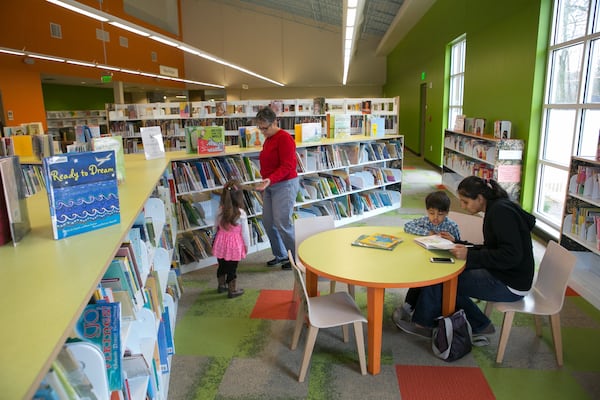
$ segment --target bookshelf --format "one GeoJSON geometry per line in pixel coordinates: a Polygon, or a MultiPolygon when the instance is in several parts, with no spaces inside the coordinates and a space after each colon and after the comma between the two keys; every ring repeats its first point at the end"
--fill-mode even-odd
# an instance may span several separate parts
{"type": "Polygon", "coordinates": [[[577,262],[569,281],[569,286],[600,310],[600,239],[597,228],[599,221],[594,221],[594,215],[600,215],[600,193],[598,176],[600,175],[600,160],[590,157],[571,157],[569,183],[567,191],[561,231],[560,244],[574,253],[577,257],[577,262]]]}
{"type": "MultiPolygon", "coordinates": [[[[391,135],[381,138],[354,135],[345,139],[324,139],[317,142],[297,143],[297,168],[301,187],[295,206],[295,215],[299,218],[317,215],[333,215],[336,227],[345,225],[401,207],[401,193],[403,149],[403,136],[391,135]]],[[[219,202],[218,193],[227,179],[236,178],[248,186],[261,179],[256,173],[259,167],[258,156],[261,148],[240,148],[236,146],[227,146],[226,152],[217,156],[205,156],[187,155],[171,161],[179,229],[181,271],[187,272],[217,263],[210,253],[210,246],[214,221],[219,202]],[[186,255],[189,250],[196,255],[186,255]]],[[[251,235],[251,246],[249,253],[268,248],[268,240],[262,226],[262,200],[256,192],[246,191],[246,206],[248,211],[251,235]]]]}
{"type": "Polygon", "coordinates": [[[138,128],[149,126],[161,126],[166,149],[172,151],[185,149],[185,126],[208,126],[213,125],[224,126],[227,145],[238,145],[238,129],[243,126],[253,125],[256,114],[261,108],[271,105],[277,111],[279,127],[293,133],[296,124],[314,122],[325,123],[327,113],[342,113],[351,115],[352,134],[365,134],[366,120],[369,116],[384,118],[386,134],[398,134],[398,113],[399,99],[395,98],[357,98],[323,99],[323,105],[315,106],[315,99],[254,100],[236,101],[206,101],[138,104],[108,104],[106,113],[108,121],[109,132],[114,135],[121,135],[124,140],[125,151],[130,153],[143,151],[138,128]],[[363,108],[368,103],[368,109],[363,108]]]}
{"type": "Polygon", "coordinates": [[[56,139],[61,136],[59,132],[61,128],[75,128],[75,126],[85,125],[90,126],[99,126],[102,133],[107,133],[107,117],[106,110],[66,110],[62,111],[47,111],[46,114],[48,133],[53,135],[56,139]]]}
{"type": "Polygon", "coordinates": [[[142,155],[129,155],[126,159],[127,181],[119,186],[121,214],[121,224],[56,241],[52,239],[52,230],[46,193],[40,192],[27,199],[32,229],[16,247],[10,245],[0,246],[0,257],[2,264],[0,271],[0,288],[4,294],[0,300],[0,310],[4,328],[0,334],[0,362],[6,366],[0,376],[0,387],[5,398],[31,398],[73,329],[78,319],[136,218],[143,210],[147,200],[153,193],[165,170],[167,163],[166,159],[145,160],[142,155]]]}
{"type": "Polygon", "coordinates": [[[457,186],[463,178],[473,175],[496,180],[508,193],[511,200],[518,202],[520,198],[522,163],[524,144],[523,140],[513,139],[498,139],[493,137],[445,130],[444,142],[443,168],[442,181],[447,188],[456,194],[457,186]]]}

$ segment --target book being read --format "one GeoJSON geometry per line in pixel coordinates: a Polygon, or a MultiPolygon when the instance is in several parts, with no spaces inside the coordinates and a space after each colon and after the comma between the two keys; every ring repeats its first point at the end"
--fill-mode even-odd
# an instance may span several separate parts
{"type": "Polygon", "coordinates": [[[402,239],[392,235],[379,233],[375,233],[371,234],[367,234],[361,235],[354,241],[352,243],[353,246],[364,247],[387,250],[393,250],[398,244],[402,242],[402,239]]]}
{"type": "Polygon", "coordinates": [[[429,235],[431,236],[419,237],[415,238],[414,241],[423,247],[427,249],[444,250],[448,250],[454,248],[455,243],[438,235],[429,235]]]}

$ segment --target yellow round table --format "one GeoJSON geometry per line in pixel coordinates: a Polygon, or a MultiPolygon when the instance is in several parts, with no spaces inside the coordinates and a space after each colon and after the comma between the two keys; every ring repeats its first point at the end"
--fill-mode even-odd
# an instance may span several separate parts
{"type": "Polygon", "coordinates": [[[430,258],[434,256],[449,256],[448,251],[435,251],[427,250],[414,242],[416,236],[406,233],[400,227],[378,226],[364,226],[334,229],[316,234],[303,241],[298,247],[298,257],[306,268],[306,284],[310,296],[317,296],[318,276],[367,288],[368,350],[368,371],[377,375],[380,371],[380,365],[384,292],[385,288],[421,287],[443,282],[443,291],[442,314],[449,315],[454,312],[458,277],[464,266],[464,262],[459,260],[452,264],[431,263],[430,258]],[[350,244],[361,235],[375,233],[391,234],[404,240],[391,251],[354,246],[350,244]]]}

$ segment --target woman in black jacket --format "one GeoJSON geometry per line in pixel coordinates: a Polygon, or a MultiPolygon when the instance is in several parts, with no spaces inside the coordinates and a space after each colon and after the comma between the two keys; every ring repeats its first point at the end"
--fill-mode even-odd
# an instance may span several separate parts
{"type": "MultiPolygon", "coordinates": [[[[536,221],[534,216],[525,211],[517,204],[509,200],[507,192],[494,181],[472,176],[462,180],[458,187],[458,194],[462,208],[472,214],[484,211],[483,229],[484,241],[483,245],[470,247],[458,244],[451,251],[455,258],[466,260],[465,270],[459,275],[458,282],[456,309],[464,309],[474,333],[489,334],[494,333],[494,327],[489,319],[471,299],[507,302],[520,300],[531,288],[534,275],[534,262],[531,233],[536,221]]],[[[441,315],[442,284],[422,288],[411,322],[395,321],[400,328],[409,333],[430,337],[435,318],[441,315]]]]}

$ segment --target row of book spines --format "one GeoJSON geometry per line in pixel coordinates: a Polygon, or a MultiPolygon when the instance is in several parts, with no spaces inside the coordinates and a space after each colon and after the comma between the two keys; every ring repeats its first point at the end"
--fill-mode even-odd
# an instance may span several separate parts
{"type": "Polygon", "coordinates": [[[209,189],[213,189],[224,184],[231,179],[236,179],[242,182],[251,182],[260,178],[259,169],[255,161],[247,157],[227,157],[225,158],[216,158],[191,162],[178,161],[172,163],[173,173],[178,193],[184,193],[209,189]]]}
{"type": "Polygon", "coordinates": [[[324,201],[308,206],[301,207],[299,210],[316,216],[325,215],[332,215],[335,220],[340,220],[363,214],[367,211],[372,211],[384,207],[393,205],[393,200],[390,194],[385,191],[374,191],[370,192],[354,193],[348,196],[344,196],[324,201]]]}
{"type": "MultiPolygon", "coordinates": [[[[207,228],[182,233],[178,241],[178,251],[182,264],[188,264],[206,259],[212,256],[212,252],[213,228],[207,228]]],[[[250,236],[251,246],[266,242],[267,240],[266,231],[261,219],[257,218],[249,218],[248,221],[250,232],[250,236]]]]}

